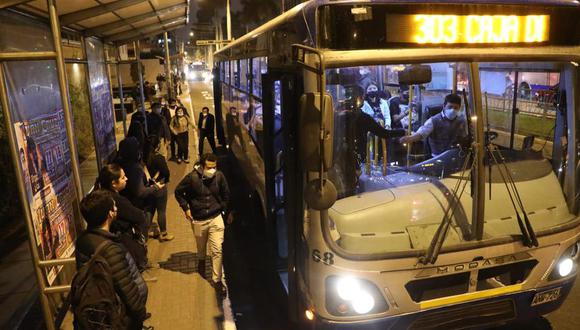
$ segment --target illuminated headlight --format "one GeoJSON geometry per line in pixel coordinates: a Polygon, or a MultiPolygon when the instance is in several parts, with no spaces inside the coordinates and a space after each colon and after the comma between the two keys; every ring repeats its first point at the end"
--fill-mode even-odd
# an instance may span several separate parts
{"type": "Polygon", "coordinates": [[[373,313],[380,313],[387,310],[388,306],[382,295],[376,286],[369,281],[351,277],[331,276],[326,279],[326,306],[329,313],[339,316],[352,316],[373,313]]]}
{"type": "Polygon", "coordinates": [[[580,246],[580,241],[571,246],[565,251],[557,262],[549,277],[549,280],[555,280],[563,278],[571,275],[576,272],[577,268],[580,246]]]}
{"type": "Polygon", "coordinates": [[[574,261],[570,258],[563,258],[558,264],[558,272],[561,277],[565,277],[569,275],[572,271],[574,267],[574,261]]]}

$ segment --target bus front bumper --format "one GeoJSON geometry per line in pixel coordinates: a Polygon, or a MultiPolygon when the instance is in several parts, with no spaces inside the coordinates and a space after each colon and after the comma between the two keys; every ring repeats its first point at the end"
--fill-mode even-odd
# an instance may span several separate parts
{"type": "Polygon", "coordinates": [[[528,320],[552,312],[560,307],[571,290],[576,278],[575,276],[558,284],[481,300],[435,308],[423,311],[368,320],[347,322],[339,322],[318,317],[315,320],[315,329],[407,329],[444,328],[448,329],[459,328],[482,328],[498,324],[528,320]]]}

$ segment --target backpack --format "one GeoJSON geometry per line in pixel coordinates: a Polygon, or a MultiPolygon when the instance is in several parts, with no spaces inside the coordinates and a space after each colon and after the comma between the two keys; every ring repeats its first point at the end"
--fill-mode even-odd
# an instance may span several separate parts
{"type": "Polygon", "coordinates": [[[77,271],[72,280],[70,296],[71,298],[71,307],[75,317],[75,329],[105,330],[124,329],[127,325],[123,324],[124,306],[120,300],[115,290],[112,277],[112,272],[106,260],[100,253],[107,247],[114,242],[106,240],[99,245],[91,258],[77,271]]]}

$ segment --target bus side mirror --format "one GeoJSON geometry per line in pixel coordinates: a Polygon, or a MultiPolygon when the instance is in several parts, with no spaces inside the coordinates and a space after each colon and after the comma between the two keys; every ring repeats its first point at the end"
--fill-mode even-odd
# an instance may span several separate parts
{"type": "Polygon", "coordinates": [[[432,78],[432,71],[430,66],[426,65],[413,65],[406,67],[403,71],[399,71],[398,74],[399,85],[418,85],[427,83],[431,82],[432,78]]]}
{"type": "Polygon", "coordinates": [[[299,106],[300,114],[299,112],[300,137],[299,135],[300,160],[305,170],[315,172],[320,171],[320,167],[321,157],[324,161],[324,170],[326,171],[332,167],[333,151],[334,118],[332,97],[328,94],[324,94],[324,108],[322,112],[322,118],[324,122],[325,131],[324,136],[324,155],[321,156],[319,138],[320,140],[320,130],[322,126],[320,110],[320,93],[305,93],[300,99],[299,106]]]}

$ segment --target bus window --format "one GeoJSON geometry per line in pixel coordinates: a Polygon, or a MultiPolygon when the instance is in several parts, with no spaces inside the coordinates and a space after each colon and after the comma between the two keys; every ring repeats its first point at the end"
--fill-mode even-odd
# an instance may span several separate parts
{"type": "MultiPolygon", "coordinates": [[[[382,65],[331,69],[327,70],[327,92],[332,95],[335,114],[334,137],[334,163],[328,174],[338,190],[339,199],[330,210],[332,236],[340,246],[353,253],[375,253],[427,248],[443,214],[441,207],[451,201],[448,196],[458,182],[464,187],[469,180],[459,180],[469,175],[457,175],[470,168],[472,162],[466,147],[471,144],[467,118],[463,104],[463,98],[456,94],[452,95],[454,77],[457,73],[455,63],[429,63],[433,78],[431,82],[423,85],[407,86],[398,84],[398,72],[405,69],[406,65],[382,65]],[[415,141],[404,144],[396,137],[389,137],[394,131],[417,137],[415,141]],[[431,181],[438,181],[432,188],[426,189],[431,181]],[[383,241],[389,244],[375,244],[383,241]]],[[[470,210],[462,210],[457,215],[458,225],[447,243],[456,243],[463,239],[471,225],[470,210]]],[[[471,205],[471,195],[464,190],[459,199],[464,204],[471,205]]]]}
{"type": "Polygon", "coordinates": [[[249,75],[249,69],[248,64],[249,66],[249,61],[246,59],[242,59],[238,62],[240,63],[240,69],[239,73],[240,79],[240,83],[239,88],[244,91],[247,92],[249,91],[249,85],[248,81],[249,75]]]}
{"type": "MultiPolygon", "coordinates": [[[[550,156],[560,154],[567,147],[561,138],[565,133],[565,116],[557,115],[556,106],[563,103],[558,101],[562,83],[559,76],[568,63],[479,63],[483,119],[479,121],[475,115],[468,63],[431,63],[432,79],[428,84],[410,86],[398,85],[392,73],[405,69],[405,64],[327,69],[327,93],[332,95],[335,114],[334,137],[334,164],[327,174],[338,190],[338,200],[330,210],[330,234],[341,247],[352,253],[370,254],[428,248],[446,212],[452,205],[454,226],[445,239],[444,246],[463,245],[471,238],[472,215],[471,176],[474,157],[484,157],[486,186],[484,239],[515,237],[521,234],[517,219],[521,208],[512,205],[505,187],[507,180],[514,183],[533,228],[537,231],[561,225],[572,220],[561,186],[565,163],[550,156]],[[479,156],[471,149],[476,125],[483,125],[487,142],[485,155],[479,156]],[[407,136],[400,139],[387,137],[389,122],[392,129],[404,129],[407,136]],[[397,94],[386,101],[379,92],[386,90],[397,94]],[[514,108],[518,109],[513,128],[511,116],[514,108]],[[459,94],[452,94],[454,81],[459,94]],[[524,85],[522,93],[512,89],[524,85]],[[509,170],[509,175],[500,173],[501,168],[509,170]],[[514,147],[510,148],[511,135],[514,147]]],[[[574,93],[569,82],[565,92],[574,93]]]]}
{"type": "Polygon", "coordinates": [[[231,71],[230,66],[230,62],[226,61],[222,62],[222,63],[224,67],[224,78],[223,82],[227,84],[230,84],[230,75],[231,71]]]}
{"type": "Polygon", "coordinates": [[[497,145],[507,148],[533,150],[542,151],[544,156],[550,158],[552,154],[552,146],[556,116],[556,106],[560,77],[560,73],[547,70],[540,70],[536,69],[532,72],[521,69],[517,70],[505,67],[507,63],[501,64],[482,63],[480,72],[483,100],[483,104],[488,106],[487,110],[490,128],[498,134],[494,141],[497,145]],[[514,135],[512,139],[512,122],[514,135]],[[513,119],[514,109],[517,109],[513,119]]]}
{"type": "Polygon", "coordinates": [[[253,81],[252,88],[252,93],[256,96],[261,98],[262,97],[261,93],[262,87],[261,75],[267,73],[267,58],[265,57],[252,58],[252,77],[253,81]]]}
{"type": "Polygon", "coordinates": [[[231,85],[238,88],[240,87],[239,66],[239,64],[237,60],[233,60],[235,61],[231,61],[230,64],[232,68],[232,78],[231,85]]]}
{"type": "Polygon", "coordinates": [[[250,109],[253,110],[250,113],[252,114],[250,119],[249,126],[249,130],[251,135],[258,150],[261,155],[263,148],[263,122],[262,103],[257,99],[252,97],[250,109]]]}

